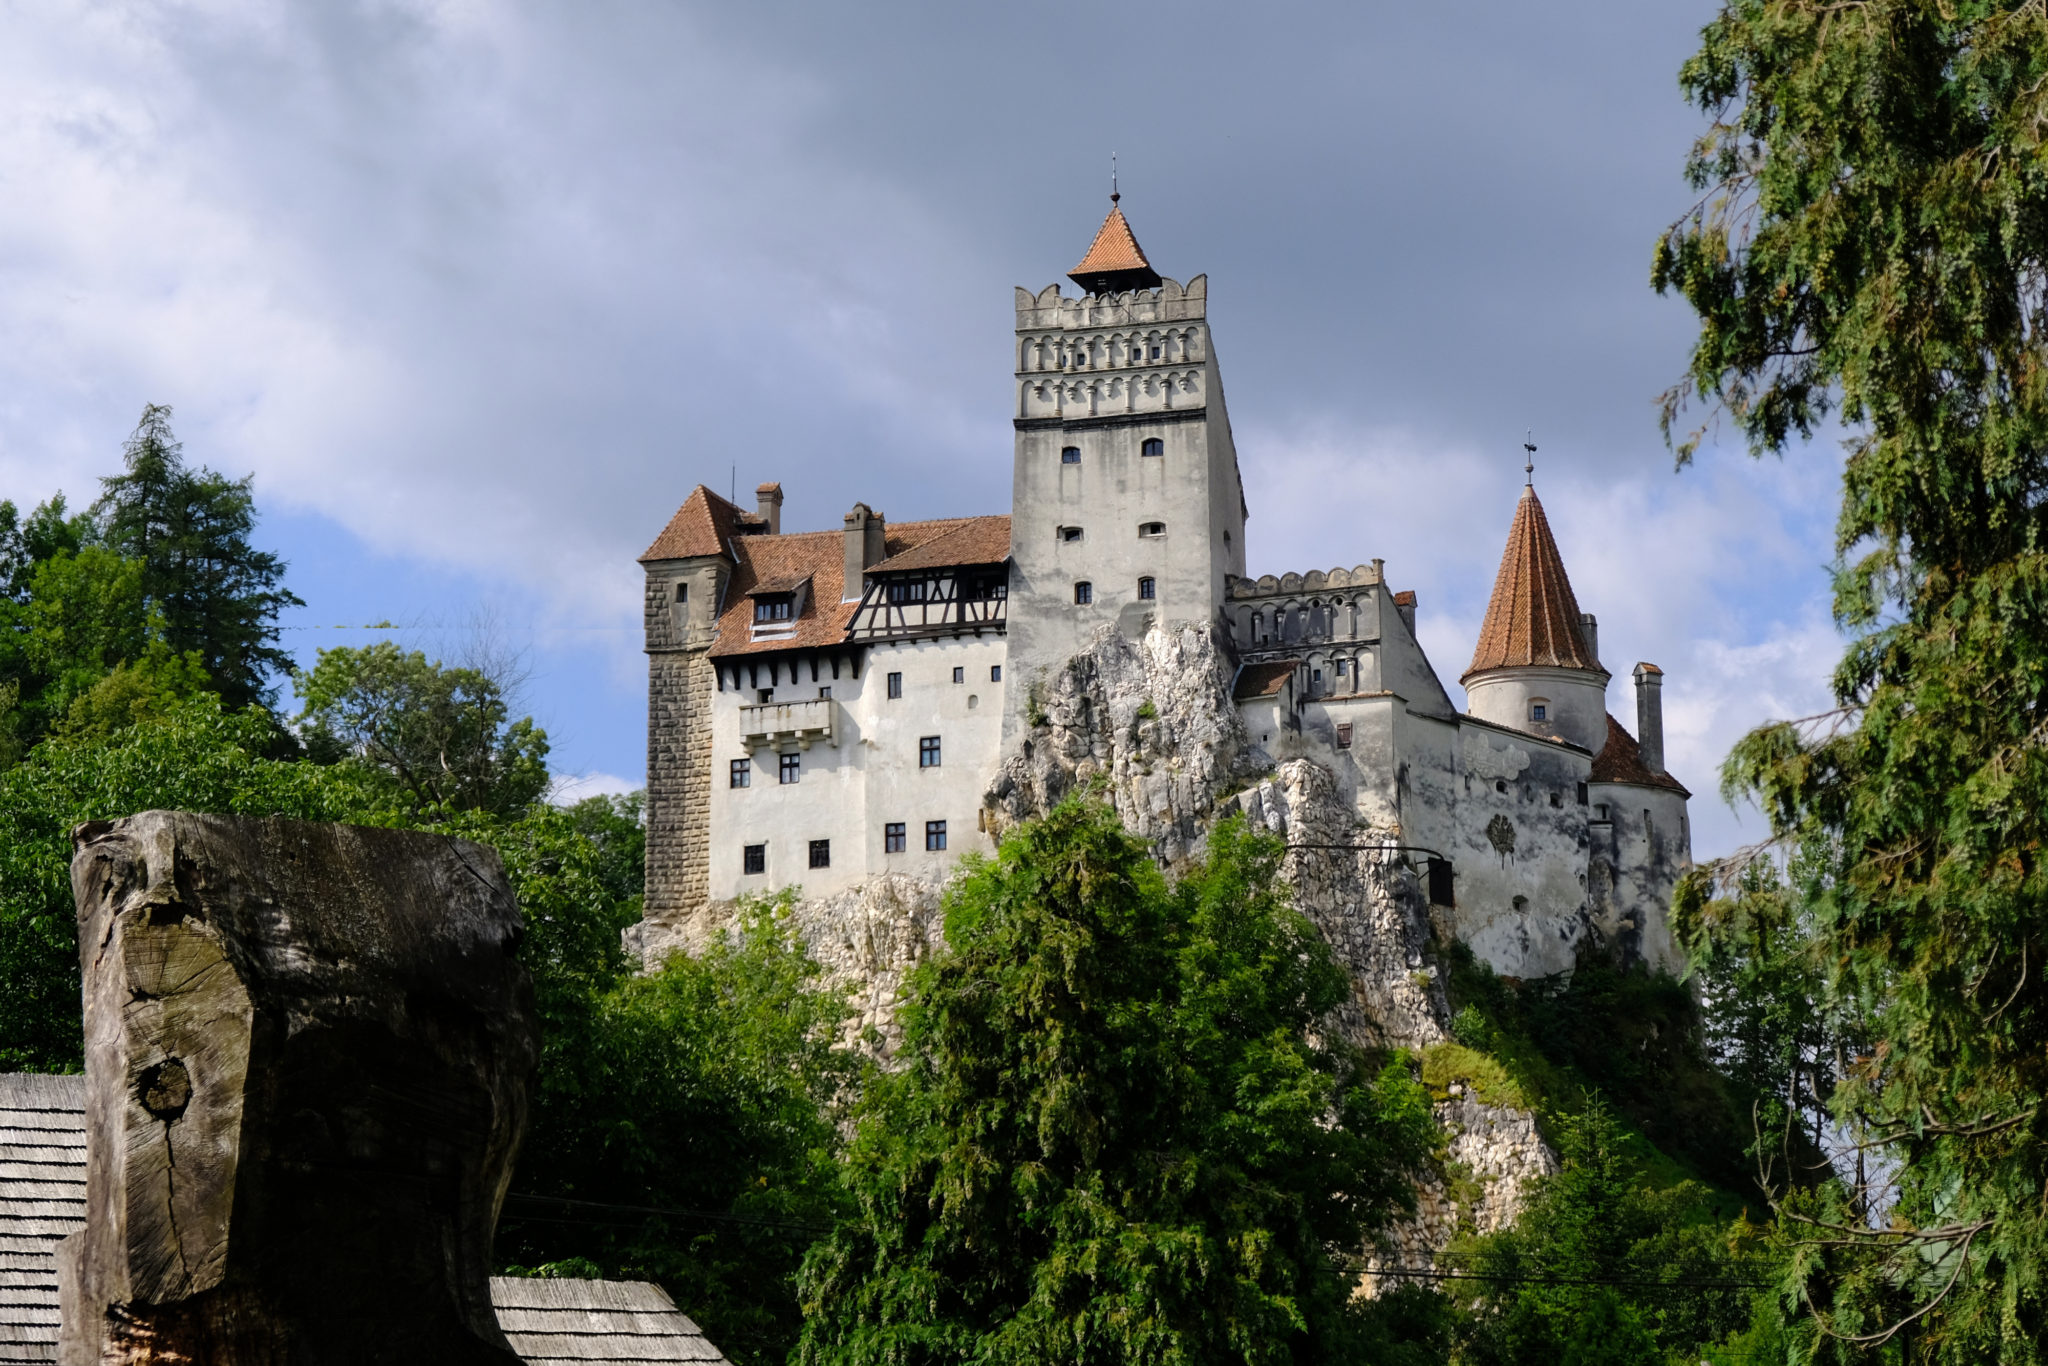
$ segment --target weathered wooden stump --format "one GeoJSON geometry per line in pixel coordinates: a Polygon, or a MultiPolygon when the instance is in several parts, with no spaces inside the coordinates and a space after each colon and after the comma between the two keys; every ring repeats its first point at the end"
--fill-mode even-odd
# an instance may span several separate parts
{"type": "Polygon", "coordinates": [[[490,1240],[523,1127],[538,1050],[528,975],[513,957],[523,923],[494,850],[421,833],[152,811],[76,830],[73,872],[86,1000],[88,1224],[60,1257],[64,1314],[60,1359],[68,1363],[216,1363],[237,1366],[518,1362],[499,1330],[489,1296],[490,1240]]]}

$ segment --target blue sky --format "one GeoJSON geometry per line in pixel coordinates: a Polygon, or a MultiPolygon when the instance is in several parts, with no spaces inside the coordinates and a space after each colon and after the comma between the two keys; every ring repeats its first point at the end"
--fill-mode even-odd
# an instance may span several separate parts
{"type": "Polygon", "coordinates": [[[527,704],[552,735],[558,767],[600,789],[638,784],[644,746],[635,559],[694,483],[783,481],[786,526],[831,527],[857,497],[898,518],[1004,510],[1009,490],[1010,287],[1061,279],[1101,220],[1111,150],[1123,166],[1124,206],[1157,268],[1180,279],[1205,272],[1249,500],[1254,573],[1387,560],[1392,579],[1421,593],[1423,638],[1448,683],[1466,662],[1519,486],[1523,429],[1536,429],[1539,488],[1611,669],[1649,658],[1665,667],[1670,764],[1694,788],[1698,853],[1720,852],[1756,831],[1712,795],[1719,756],[1751,724],[1816,709],[1838,647],[1825,607],[1838,455],[1832,442],[1763,463],[1713,444],[1681,475],[1657,433],[1655,399],[1684,366],[1691,320],[1645,285],[1656,233],[1692,202],[1680,169],[1700,117],[1680,103],[1675,73],[1711,8],[1706,3],[1176,6],[521,4],[416,0],[319,4],[189,3],[0,4],[0,485],[18,502],[89,493],[146,401],[171,403],[190,458],[256,480],[264,540],[292,562],[294,651],[390,636],[449,659],[487,639],[525,654],[527,704]]]}

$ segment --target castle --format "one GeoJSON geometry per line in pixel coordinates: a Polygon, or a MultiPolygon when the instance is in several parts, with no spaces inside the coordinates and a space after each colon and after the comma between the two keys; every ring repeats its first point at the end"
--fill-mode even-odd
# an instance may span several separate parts
{"type": "Polygon", "coordinates": [[[1010,514],[898,523],[857,502],[837,530],[783,532],[780,484],[762,484],[751,512],[698,485],[642,557],[649,694],[646,920],[671,924],[744,894],[800,885],[806,897],[832,894],[888,873],[940,881],[965,853],[994,847],[988,788],[1004,758],[1030,742],[1041,681],[1108,631],[1134,638],[1165,622],[1211,630],[1232,676],[1229,694],[1262,764],[1307,758],[1330,771],[1364,833],[1413,859],[1434,909],[1497,971],[1526,978],[1568,970],[1589,938],[1660,966],[1676,963],[1664,911],[1689,854],[1688,791],[1664,769],[1659,668],[1635,666],[1635,734],[1609,714],[1595,617],[1581,612],[1533,484],[1521,495],[1458,711],[1416,638],[1416,596],[1388,589],[1381,564],[1249,578],[1244,559],[1246,500],[1206,313],[1206,276],[1181,284],[1154,271],[1112,195],[1111,211],[1071,278],[1083,294],[1016,290],[1013,506],[1010,514]]]}

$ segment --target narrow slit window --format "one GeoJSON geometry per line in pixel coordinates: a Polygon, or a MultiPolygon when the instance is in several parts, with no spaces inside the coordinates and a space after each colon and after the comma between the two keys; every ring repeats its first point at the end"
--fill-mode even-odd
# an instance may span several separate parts
{"type": "Polygon", "coordinates": [[[887,676],[887,698],[892,699],[900,699],[903,695],[902,673],[898,672],[890,672],[887,676]]]}
{"type": "Polygon", "coordinates": [[[990,666],[990,682],[998,682],[1002,681],[1002,665],[998,664],[990,666]]]}

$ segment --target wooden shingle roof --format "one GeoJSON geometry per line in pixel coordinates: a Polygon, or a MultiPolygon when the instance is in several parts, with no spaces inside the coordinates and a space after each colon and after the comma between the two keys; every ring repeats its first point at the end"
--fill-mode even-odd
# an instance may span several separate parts
{"type": "Polygon", "coordinates": [[[60,1318],[56,1264],[57,1243],[85,1223],[85,1077],[0,1073],[0,1361],[55,1361],[60,1318]]]}
{"type": "MultiPolygon", "coordinates": [[[[0,1073],[0,1362],[55,1362],[60,1326],[56,1252],[58,1241],[85,1226],[85,1077],[0,1073]]],[[[603,1366],[607,1363],[697,1363],[726,1366],[726,1360],[659,1287],[649,1283],[567,1279],[491,1278],[490,1289],[499,1322],[515,1350],[526,1362],[555,1366],[603,1366]]]]}
{"type": "Polygon", "coordinates": [[[1541,504],[1532,487],[1525,487],[1517,508],[1472,662],[1460,681],[1490,670],[1538,666],[1604,672],[1585,641],[1580,625],[1580,611],[1541,504]]]}
{"type": "Polygon", "coordinates": [[[534,1366],[592,1366],[603,1363],[704,1363],[708,1366],[726,1366],[726,1359],[659,1286],[650,1283],[555,1278],[533,1279],[493,1277],[490,1290],[499,1322],[516,1353],[534,1366]]]}

